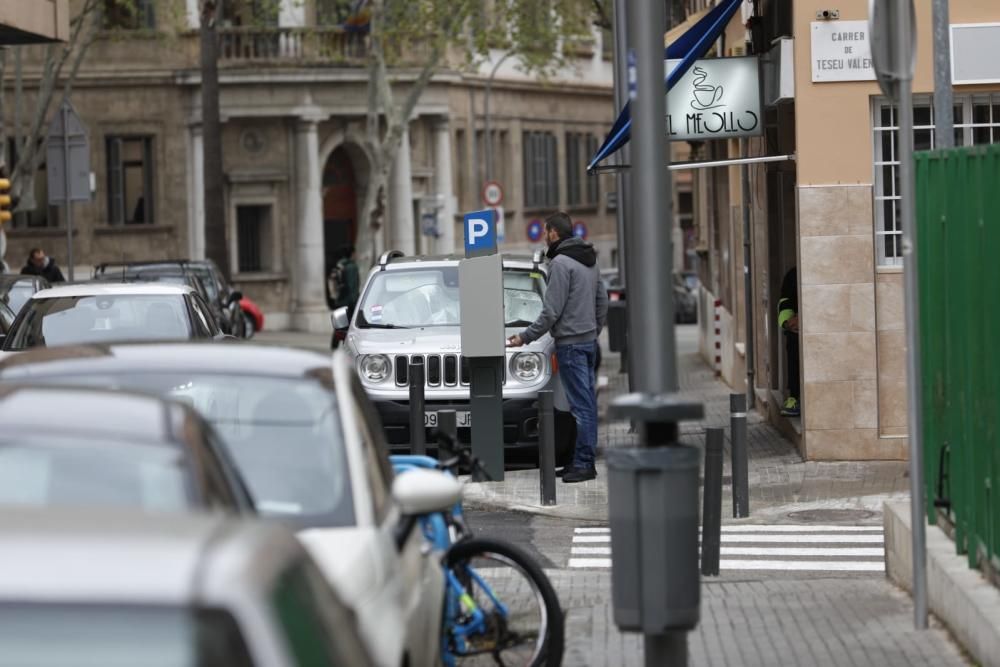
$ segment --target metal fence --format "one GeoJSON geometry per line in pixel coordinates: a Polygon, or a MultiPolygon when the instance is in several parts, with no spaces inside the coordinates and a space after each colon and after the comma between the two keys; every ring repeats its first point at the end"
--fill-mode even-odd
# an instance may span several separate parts
{"type": "Polygon", "coordinates": [[[953,525],[957,552],[967,554],[971,568],[988,564],[1000,571],[1000,438],[1000,185],[1000,144],[918,153],[916,159],[921,347],[923,368],[922,399],[928,504],[931,522],[943,517],[953,525]]]}

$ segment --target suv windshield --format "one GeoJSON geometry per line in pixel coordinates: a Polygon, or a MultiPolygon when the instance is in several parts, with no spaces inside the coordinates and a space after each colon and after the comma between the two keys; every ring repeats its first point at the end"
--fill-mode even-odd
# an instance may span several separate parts
{"type": "Polygon", "coordinates": [[[34,347],[96,343],[132,340],[186,340],[192,338],[192,330],[184,297],[177,295],[139,295],[129,294],[32,299],[25,307],[8,338],[7,350],[21,350],[34,347]]]}
{"type": "MultiPolygon", "coordinates": [[[[449,326],[456,327],[460,325],[459,272],[457,265],[445,267],[382,271],[376,274],[369,284],[360,307],[356,323],[360,328],[408,328],[432,326],[449,326]]],[[[535,320],[541,312],[543,303],[544,281],[542,273],[525,270],[505,269],[503,273],[505,319],[508,326],[525,326],[535,320]]]]}

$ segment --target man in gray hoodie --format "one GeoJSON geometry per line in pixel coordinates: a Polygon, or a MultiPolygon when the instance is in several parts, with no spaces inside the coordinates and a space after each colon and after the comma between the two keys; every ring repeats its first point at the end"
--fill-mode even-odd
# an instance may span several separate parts
{"type": "Polygon", "coordinates": [[[597,410],[595,367],[598,336],[605,324],[607,313],[607,295],[600,281],[600,274],[593,245],[574,236],[572,222],[566,213],[558,212],[549,216],[545,223],[548,245],[549,270],[543,309],[537,320],[524,330],[508,339],[508,346],[516,347],[533,342],[548,332],[555,340],[559,372],[577,427],[577,434],[573,463],[561,472],[564,483],[574,483],[596,478],[597,410]]]}

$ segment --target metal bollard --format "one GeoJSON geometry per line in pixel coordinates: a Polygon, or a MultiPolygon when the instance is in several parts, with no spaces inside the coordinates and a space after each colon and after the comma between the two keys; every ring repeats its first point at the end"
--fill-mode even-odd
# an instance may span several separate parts
{"type": "Polygon", "coordinates": [[[556,504],[555,451],[555,432],[553,390],[543,390],[538,393],[539,417],[539,470],[541,505],[550,506],[556,504]]]}
{"type": "Polygon", "coordinates": [[[415,455],[426,455],[425,410],[425,387],[424,360],[422,356],[410,358],[408,369],[409,390],[410,434],[411,453],[415,455]]]}
{"type": "Polygon", "coordinates": [[[454,455],[454,451],[445,451],[445,443],[449,447],[457,447],[457,427],[456,412],[453,410],[439,410],[437,416],[438,450],[437,448],[438,459],[443,460],[454,455]]]}
{"type": "Polygon", "coordinates": [[[733,500],[733,517],[738,518],[745,518],[750,516],[749,503],[747,427],[746,418],[746,394],[730,394],[731,418],[731,461],[733,500]]]}
{"type": "Polygon", "coordinates": [[[703,496],[703,521],[701,547],[701,574],[705,576],[718,576],[720,571],[722,483],[723,471],[724,428],[709,428],[706,432],[703,496]]]}

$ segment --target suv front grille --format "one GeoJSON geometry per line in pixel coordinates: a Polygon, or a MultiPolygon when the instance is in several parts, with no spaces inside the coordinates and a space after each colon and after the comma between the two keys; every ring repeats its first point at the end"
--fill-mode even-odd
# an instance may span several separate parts
{"type": "MultiPolygon", "coordinates": [[[[408,368],[410,360],[417,357],[423,358],[425,366],[425,387],[453,387],[458,385],[467,386],[470,382],[469,364],[467,359],[457,354],[430,354],[428,355],[396,355],[393,360],[395,385],[401,387],[409,385],[408,368]]],[[[503,363],[503,370],[502,383],[506,385],[506,363],[503,363]]]]}

